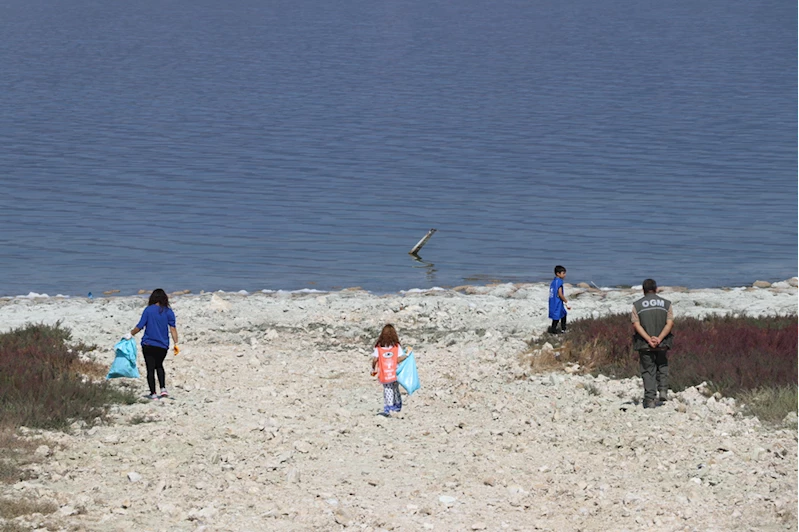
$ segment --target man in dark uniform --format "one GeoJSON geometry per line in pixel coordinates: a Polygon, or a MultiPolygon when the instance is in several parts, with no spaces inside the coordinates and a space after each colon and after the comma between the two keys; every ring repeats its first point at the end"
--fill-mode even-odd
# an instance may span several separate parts
{"type": "Polygon", "coordinates": [[[632,315],[632,322],[635,332],[633,343],[633,349],[639,352],[640,371],[642,376],[645,391],[643,408],[652,408],[657,405],[656,400],[659,391],[659,399],[663,401],[667,400],[668,382],[668,367],[667,352],[672,346],[673,336],[671,332],[674,322],[671,302],[657,295],[657,283],[652,279],[646,279],[643,283],[644,296],[633,304],[632,315]]]}

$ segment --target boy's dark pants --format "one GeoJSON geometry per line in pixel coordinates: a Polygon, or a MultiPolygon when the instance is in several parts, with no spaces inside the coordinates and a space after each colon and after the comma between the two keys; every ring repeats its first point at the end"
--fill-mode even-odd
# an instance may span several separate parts
{"type": "Polygon", "coordinates": [[[653,401],[657,398],[658,392],[665,398],[668,388],[668,370],[667,349],[644,349],[639,351],[639,366],[644,386],[644,401],[653,401]]]}
{"type": "Polygon", "coordinates": [[[555,334],[557,331],[558,324],[560,323],[561,331],[565,331],[567,328],[567,316],[565,316],[559,320],[552,320],[552,324],[548,332],[555,334]]]}

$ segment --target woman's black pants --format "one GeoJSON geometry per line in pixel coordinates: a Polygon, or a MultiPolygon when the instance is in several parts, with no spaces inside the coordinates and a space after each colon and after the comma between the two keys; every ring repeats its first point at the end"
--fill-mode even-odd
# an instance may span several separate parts
{"type": "Polygon", "coordinates": [[[157,373],[160,388],[165,389],[165,372],[163,367],[163,363],[167,354],[167,349],[155,346],[143,345],[142,349],[147,371],[147,381],[151,394],[156,394],[155,381],[155,373],[157,373]]]}

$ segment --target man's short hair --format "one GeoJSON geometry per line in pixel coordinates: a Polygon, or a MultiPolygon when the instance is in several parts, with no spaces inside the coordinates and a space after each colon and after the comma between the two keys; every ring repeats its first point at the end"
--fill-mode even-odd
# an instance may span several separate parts
{"type": "Polygon", "coordinates": [[[566,268],[561,265],[557,265],[554,269],[554,272],[556,275],[563,272],[566,272],[566,268]]]}
{"type": "Polygon", "coordinates": [[[657,292],[657,284],[655,280],[651,279],[647,279],[643,281],[643,289],[644,293],[657,292]]]}

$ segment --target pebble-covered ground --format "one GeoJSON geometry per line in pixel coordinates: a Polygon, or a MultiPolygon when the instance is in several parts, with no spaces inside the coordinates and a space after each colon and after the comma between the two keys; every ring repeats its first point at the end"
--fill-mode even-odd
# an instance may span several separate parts
{"type": "MultiPolygon", "coordinates": [[[[565,373],[531,374],[519,354],[528,350],[528,341],[546,329],[546,285],[503,286],[377,296],[356,290],[325,294],[209,294],[172,297],[181,337],[181,355],[169,357],[166,368],[171,398],[112,408],[109,422],[75,426],[71,434],[23,431],[28,437],[41,440],[31,479],[1,488],[3,497],[52,501],[60,508],[53,515],[25,515],[4,524],[22,529],[75,530],[445,530],[797,530],[797,432],[795,415],[780,427],[762,426],[757,419],[742,416],[732,400],[708,396],[696,387],[677,394],[661,408],[642,410],[640,378],[619,381],[565,373]],[[404,401],[403,413],[388,419],[374,415],[383,406],[380,386],[368,375],[372,343],[384,322],[395,323],[404,344],[415,351],[422,388],[404,401]]],[[[0,320],[5,330],[28,322],[63,323],[77,340],[102,346],[92,356],[111,364],[113,344],[135,324],[146,300],[129,297],[90,300],[10,300],[0,303],[0,320]]],[[[796,279],[770,287],[728,290],[665,289],[662,295],[674,301],[677,317],[725,313],[770,315],[797,313],[796,279]]],[[[627,311],[638,290],[601,291],[569,287],[573,318],[627,311]]],[[[116,381],[146,393],[143,379],[116,381]]]]}

